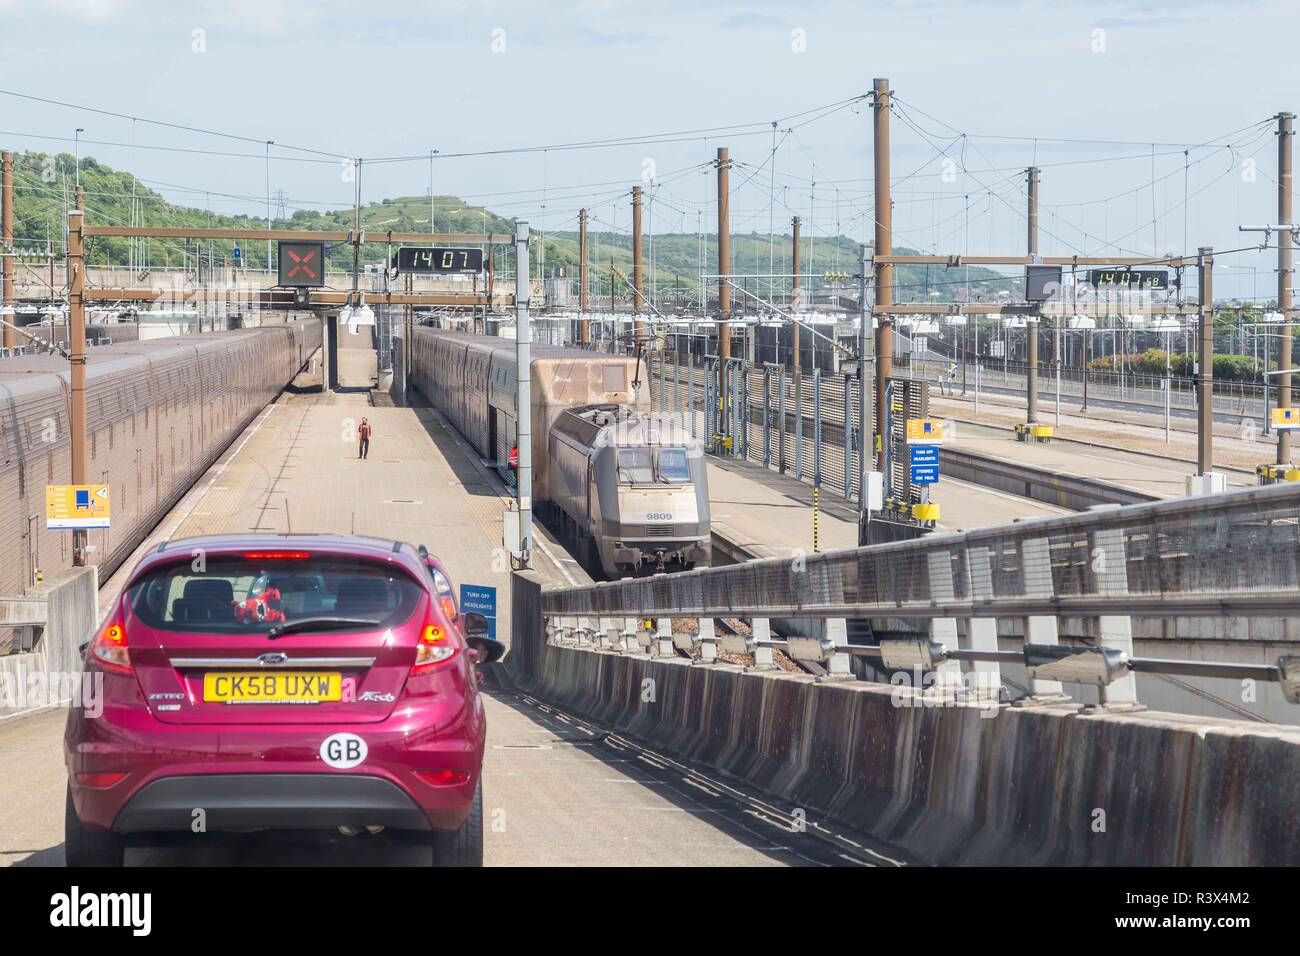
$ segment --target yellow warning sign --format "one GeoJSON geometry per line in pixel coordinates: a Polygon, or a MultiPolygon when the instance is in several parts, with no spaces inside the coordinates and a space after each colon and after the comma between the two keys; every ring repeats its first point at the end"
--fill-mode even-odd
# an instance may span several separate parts
{"type": "Polygon", "coordinates": [[[1279,407],[1271,410],[1271,422],[1274,429],[1283,430],[1296,429],[1300,428],[1300,408],[1294,407],[1279,407]]]}
{"type": "Polygon", "coordinates": [[[110,501],[108,485],[47,485],[46,501],[47,529],[97,529],[110,527],[110,501]]]}
{"type": "Polygon", "coordinates": [[[909,419],[906,423],[906,444],[943,444],[943,421],[934,419],[909,419]]]}

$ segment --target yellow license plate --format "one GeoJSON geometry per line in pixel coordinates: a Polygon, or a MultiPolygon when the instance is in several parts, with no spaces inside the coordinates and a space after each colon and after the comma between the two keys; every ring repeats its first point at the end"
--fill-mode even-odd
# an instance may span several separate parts
{"type": "Polygon", "coordinates": [[[203,687],[204,702],[279,704],[308,704],[341,701],[342,675],[337,672],[314,672],[290,671],[269,673],[259,671],[255,672],[213,672],[204,674],[203,687]]]}

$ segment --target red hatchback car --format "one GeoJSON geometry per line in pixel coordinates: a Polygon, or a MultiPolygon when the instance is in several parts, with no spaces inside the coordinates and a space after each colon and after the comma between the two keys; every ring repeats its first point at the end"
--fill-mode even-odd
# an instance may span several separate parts
{"type": "Polygon", "coordinates": [[[68,784],[65,846],[68,865],[121,865],[126,842],[150,842],[150,835],[200,832],[385,828],[431,848],[430,862],[441,865],[482,865],[482,770],[486,726],[475,665],[499,659],[504,646],[489,638],[483,616],[458,612],[444,568],[422,548],[388,540],[349,536],[243,535],[195,538],[164,543],[141,561],[85,652],[87,677],[103,676],[102,711],[96,716],[74,707],[64,734],[68,784]]]}

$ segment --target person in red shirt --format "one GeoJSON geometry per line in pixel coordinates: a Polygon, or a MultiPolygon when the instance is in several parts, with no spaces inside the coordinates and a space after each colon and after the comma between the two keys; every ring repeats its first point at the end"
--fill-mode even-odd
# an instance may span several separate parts
{"type": "Polygon", "coordinates": [[[367,419],[363,417],[358,428],[359,448],[359,459],[367,459],[372,431],[371,427],[367,419]]]}

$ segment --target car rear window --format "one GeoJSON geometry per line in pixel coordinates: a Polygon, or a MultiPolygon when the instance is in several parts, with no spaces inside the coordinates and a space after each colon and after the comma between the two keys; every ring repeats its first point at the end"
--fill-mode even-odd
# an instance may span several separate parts
{"type": "Polygon", "coordinates": [[[371,621],[385,628],[404,622],[415,611],[424,590],[400,569],[353,558],[321,555],[298,558],[208,557],[198,570],[189,562],[160,568],[132,585],[128,598],[134,614],[148,626],[169,630],[223,633],[264,633],[274,626],[309,618],[335,617],[371,621]]]}

